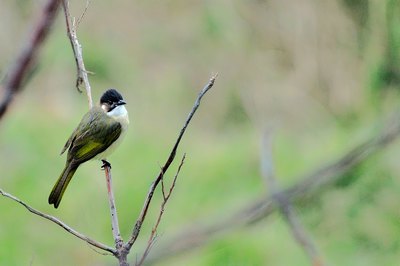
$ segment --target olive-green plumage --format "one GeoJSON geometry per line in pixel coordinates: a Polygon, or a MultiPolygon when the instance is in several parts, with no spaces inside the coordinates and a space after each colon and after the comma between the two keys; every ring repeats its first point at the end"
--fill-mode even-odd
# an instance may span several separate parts
{"type": "Polygon", "coordinates": [[[89,112],[84,115],[79,125],[74,131],[66,143],[61,153],[62,154],[68,149],[67,161],[64,169],[53,188],[48,200],[49,204],[53,204],[56,209],[59,205],[64,192],[79,165],[93,158],[105,159],[102,155],[104,151],[112,145],[119,137],[121,135],[122,127],[121,123],[117,120],[111,117],[100,107],[93,107],[89,112]]]}

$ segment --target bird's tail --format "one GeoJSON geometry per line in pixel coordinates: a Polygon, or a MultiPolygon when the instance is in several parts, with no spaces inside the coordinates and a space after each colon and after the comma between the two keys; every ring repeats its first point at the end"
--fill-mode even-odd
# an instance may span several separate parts
{"type": "Polygon", "coordinates": [[[64,169],[62,173],[53,188],[52,191],[49,196],[48,201],[49,204],[54,204],[55,209],[56,207],[57,209],[59,205],[63,195],[69,183],[72,178],[78,167],[73,165],[69,164],[64,169]]]}

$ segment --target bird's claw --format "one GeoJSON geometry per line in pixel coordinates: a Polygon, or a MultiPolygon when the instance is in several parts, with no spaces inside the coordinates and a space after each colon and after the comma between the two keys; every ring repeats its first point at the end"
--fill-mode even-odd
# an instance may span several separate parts
{"type": "Polygon", "coordinates": [[[103,171],[106,167],[110,169],[111,169],[111,165],[108,161],[104,160],[100,160],[103,162],[103,166],[102,164],[101,169],[103,169],[103,171]]]}

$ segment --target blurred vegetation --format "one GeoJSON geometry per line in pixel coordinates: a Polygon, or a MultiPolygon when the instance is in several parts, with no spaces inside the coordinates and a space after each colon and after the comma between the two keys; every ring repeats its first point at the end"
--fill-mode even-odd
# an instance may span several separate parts
{"type": "MultiPolygon", "coordinates": [[[[332,1],[302,0],[136,1],[93,1],[79,29],[78,36],[83,46],[87,69],[96,73],[91,78],[94,100],[108,87],[117,87],[127,99],[131,120],[131,127],[124,142],[111,158],[117,205],[122,234],[127,239],[150,184],[165,159],[198,92],[214,71],[220,72],[217,83],[205,100],[189,129],[179,152],[187,152],[187,159],[161,224],[159,242],[163,242],[186,225],[215,221],[267,191],[259,170],[259,141],[263,129],[272,125],[275,129],[274,158],[277,177],[282,185],[292,185],[302,175],[337,157],[380,129],[384,118],[398,107],[400,99],[400,0],[340,0],[332,1]]],[[[90,162],[79,168],[59,208],[55,211],[47,203],[47,197],[65,162],[65,158],[58,155],[65,141],[87,108],[87,99],[74,88],[76,71],[70,45],[65,33],[64,19],[60,16],[46,45],[34,76],[16,100],[0,127],[0,187],[38,208],[60,218],[81,232],[112,246],[112,239],[104,179],[99,162],[90,162]]],[[[343,176],[333,188],[312,199],[311,203],[296,208],[300,219],[313,237],[324,257],[331,265],[397,265],[400,254],[400,165],[398,161],[400,149],[398,142],[343,176]]],[[[102,256],[56,226],[32,215],[10,200],[0,198],[0,265],[113,265],[116,261],[110,256],[102,256]]],[[[200,248],[157,264],[162,265],[309,265],[306,255],[294,241],[286,224],[278,214],[268,219],[216,239],[200,248]]],[[[22,45],[42,1],[2,0],[0,4],[0,69],[2,78],[22,45]]],[[[130,257],[132,261],[145,248],[149,231],[158,212],[160,199],[157,194],[138,242],[130,257]]],[[[85,1],[71,1],[71,12],[78,18],[85,6],[85,1]]]]}

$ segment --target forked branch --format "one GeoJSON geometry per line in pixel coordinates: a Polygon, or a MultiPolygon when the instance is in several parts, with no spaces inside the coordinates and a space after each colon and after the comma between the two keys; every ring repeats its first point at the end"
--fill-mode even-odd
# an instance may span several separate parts
{"type": "Polygon", "coordinates": [[[215,73],[199,94],[190,113],[189,114],[181,130],[170,154],[168,158],[163,167],[162,167],[158,176],[152,184],[146,197],[145,201],[138,219],[137,220],[133,229],[132,234],[128,242],[124,247],[128,254],[132,246],[135,242],[140,232],[143,222],[145,218],[151,201],[153,197],[154,192],[159,183],[173,161],[175,157],[177,149],[184,134],[190,122],[198,108],[203,97],[213,86],[217,76],[215,73]]]}
{"type": "Polygon", "coordinates": [[[79,92],[81,92],[80,87],[84,83],[88,100],[89,108],[93,108],[93,102],[91,94],[91,88],[88,77],[88,72],[85,67],[83,57],[82,47],[79,42],[77,36],[77,27],[83,18],[88,8],[89,2],[88,1],[85,9],[78,21],[78,23],[75,22],[75,18],[71,17],[69,9],[69,0],[62,0],[63,4],[63,8],[65,17],[67,32],[68,37],[70,41],[74,55],[75,60],[76,62],[77,72],[76,87],[79,92]]]}
{"type": "Polygon", "coordinates": [[[172,183],[169,189],[168,193],[166,193],[164,183],[164,175],[161,180],[162,185],[162,189],[163,201],[161,205],[159,214],[156,222],[152,229],[148,242],[147,246],[141,258],[137,264],[135,265],[138,266],[142,266],[144,262],[148,255],[151,249],[155,242],[157,236],[156,234],[163,215],[165,210],[165,207],[175,187],[177,178],[183,165],[186,155],[185,153],[182,158],[179,166],[172,183]]]}
{"type": "Polygon", "coordinates": [[[262,175],[266,182],[270,192],[271,197],[277,204],[283,217],[289,226],[294,238],[308,256],[312,266],[323,266],[324,264],[321,256],[318,251],[318,250],[311,237],[306,231],[298,218],[294,209],[287,195],[283,193],[280,193],[280,188],[275,176],[272,149],[272,132],[265,131],[263,139],[261,153],[261,161],[262,175]]]}

